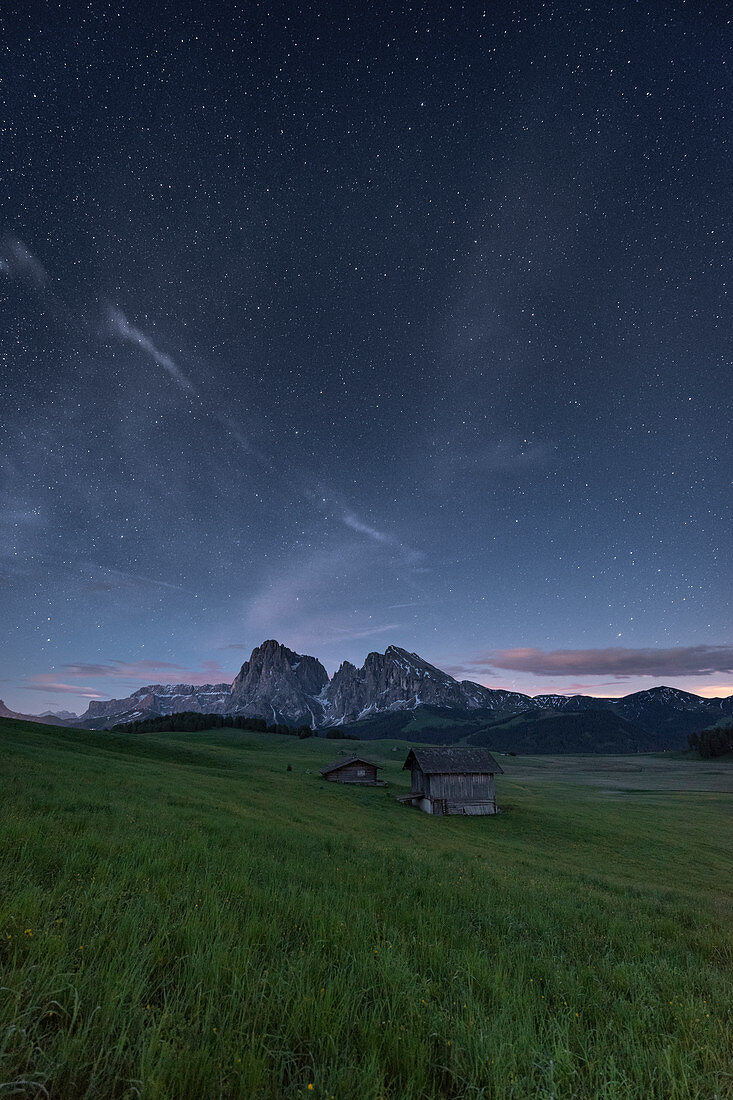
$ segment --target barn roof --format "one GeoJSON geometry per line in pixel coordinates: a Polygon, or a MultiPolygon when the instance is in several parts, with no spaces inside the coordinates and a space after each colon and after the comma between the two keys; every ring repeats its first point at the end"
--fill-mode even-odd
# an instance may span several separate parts
{"type": "Polygon", "coordinates": [[[360,756],[352,755],[352,756],[339,760],[322,769],[320,773],[324,775],[328,774],[343,767],[352,765],[355,763],[362,763],[381,771],[382,766],[375,763],[360,756]]]}
{"type": "Polygon", "coordinates": [[[488,750],[483,748],[463,747],[421,747],[411,749],[403,766],[403,770],[409,768],[413,759],[424,774],[456,774],[460,773],[479,774],[489,774],[496,773],[503,774],[503,770],[488,750]]]}

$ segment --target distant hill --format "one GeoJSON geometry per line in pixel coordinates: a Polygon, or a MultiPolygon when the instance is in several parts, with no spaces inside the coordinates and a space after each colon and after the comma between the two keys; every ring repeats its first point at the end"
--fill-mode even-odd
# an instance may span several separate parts
{"type": "Polygon", "coordinates": [[[374,740],[394,738],[437,744],[448,744],[459,741],[482,728],[486,723],[473,715],[444,708],[422,706],[413,711],[399,711],[340,725],[339,729],[348,734],[364,740],[374,740]]]}
{"type": "Polygon", "coordinates": [[[662,735],[655,734],[609,711],[589,709],[581,713],[558,714],[545,712],[538,715],[525,713],[507,720],[493,723],[468,737],[469,744],[490,747],[498,751],[525,753],[592,753],[607,754],[645,752],[679,747],[677,737],[670,739],[662,735]]]}
{"type": "Polygon", "coordinates": [[[12,711],[0,699],[0,718],[8,718],[48,725],[64,725],[64,720],[59,716],[46,714],[42,715],[31,715],[12,711]]]}
{"type": "Polygon", "coordinates": [[[652,734],[637,724],[628,721],[607,710],[586,710],[580,713],[524,712],[497,719],[493,712],[461,715],[437,708],[422,707],[413,712],[388,715],[339,727],[349,734],[364,739],[396,738],[439,744],[447,744],[462,741],[472,745],[488,747],[501,751],[523,753],[615,753],[644,752],[681,747],[679,739],[652,734]]]}

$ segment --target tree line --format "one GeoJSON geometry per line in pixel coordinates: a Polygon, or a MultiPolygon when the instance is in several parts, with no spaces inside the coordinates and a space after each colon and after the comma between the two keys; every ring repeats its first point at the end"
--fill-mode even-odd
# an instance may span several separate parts
{"type": "Polygon", "coordinates": [[[158,732],[194,732],[212,729],[227,728],[293,736],[304,738],[314,736],[314,730],[307,724],[294,727],[283,723],[268,724],[264,719],[249,717],[185,711],[174,714],[155,716],[126,723],[119,723],[110,728],[115,732],[149,733],[158,732]]]}
{"type": "Polygon", "coordinates": [[[688,742],[691,748],[697,750],[702,758],[709,759],[721,756],[733,751],[733,722],[722,726],[718,725],[704,730],[699,733],[688,734],[688,742]]]}
{"type": "MultiPolygon", "coordinates": [[[[172,732],[195,732],[213,729],[225,728],[297,737],[302,739],[317,735],[315,730],[307,724],[292,726],[282,723],[268,724],[265,719],[238,715],[225,715],[187,711],[174,714],[155,716],[126,723],[118,723],[111,727],[112,732],[141,733],[172,732]]],[[[347,733],[338,728],[328,729],[325,736],[330,739],[357,739],[352,735],[347,733]]]]}

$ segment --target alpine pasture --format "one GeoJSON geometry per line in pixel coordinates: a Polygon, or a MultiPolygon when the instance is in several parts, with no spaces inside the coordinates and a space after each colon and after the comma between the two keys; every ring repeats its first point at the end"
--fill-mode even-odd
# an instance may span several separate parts
{"type": "Polygon", "coordinates": [[[402,767],[409,743],[369,742],[369,757],[384,767],[385,788],[346,787],[323,781],[317,770],[336,758],[340,742],[231,731],[144,735],[92,733],[4,720],[0,725],[0,853],[0,1096],[67,1098],[348,1098],[398,1100],[507,1097],[690,1100],[733,1096],[731,1068],[733,816],[730,812],[732,763],[673,757],[499,758],[507,774],[497,777],[498,816],[438,818],[399,806],[394,797],[410,788],[402,767]]]}

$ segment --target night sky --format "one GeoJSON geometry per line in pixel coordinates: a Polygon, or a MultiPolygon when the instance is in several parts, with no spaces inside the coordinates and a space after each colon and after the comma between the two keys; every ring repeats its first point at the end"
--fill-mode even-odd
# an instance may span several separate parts
{"type": "Polygon", "coordinates": [[[709,695],[733,693],[730,446],[731,334],[726,285],[730,263],[730,8],[723,2],[337,3],[3,3],[0,13],[0,210],[0,616],[3,625],[0,697],[16,710],[84,709],[89,698],[123,696],[145,683],[227,681],[256,644],[270,637],[321,659],[328,669],[397,643],[462,678],[523,690],[618,695],[663,682],[709,695]]]}

